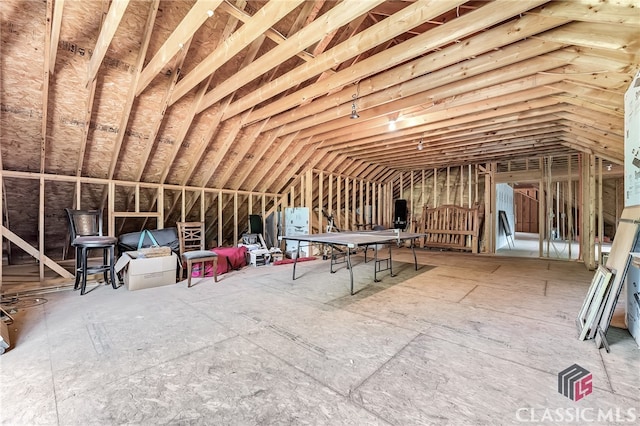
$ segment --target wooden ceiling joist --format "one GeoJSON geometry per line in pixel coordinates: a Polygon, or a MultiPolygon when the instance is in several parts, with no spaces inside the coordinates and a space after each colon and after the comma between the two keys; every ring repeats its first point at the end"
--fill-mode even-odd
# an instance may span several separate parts
{"type": "MultiPolygon", "coordinates": [[[[439,121],[435,120],[422,126],[418,126],[408,130],[410,137],[418,139],[420,137],[428,137],[430,132],[442,129],[456,129],[461,128],[466,129],[475,127],[480,123],[503,123],[507,121],[525,119],[559,111],[562,107],[555,99],[544,98],[532,101],[528,104],[508,105],[507,109],[501,108],[478,113],[470,113],[449,119],[445,118],[439,121]]],[[[363,139],[341,142],[339,143],[358,144],[361,142],[365,144],[384,142],[386,137],[383,135],[375,134],[363,139]]],[[[327,141],[320,142],[319,148],[332,148],[337,144],[327,141]]]]}
{"type": "Polygon", "coordinates": [[[64,6],[64,0],[56,0],[53,6],[54,6],[52,22],[51,26],[49,48],[49,71],[50,75],[54,74],[55,67],[57,54],[60,31],[62,23],[62,18],[64,6]]]}
{"type": "MultiPolygon", "coordinates": [[[[495,97],[520,91],[526,88],[546,85],[561,81],[563,77],[556,75],[536,75],[536,66],[535,62],[532,66],[533,75],[527,76],[522,76],[521,66],[512,66],[515,76],[511,74],[510,69],[500,69],[486,75],[486,82],[478,81],[484,79],[483,75],[429,90],[372,108],[361,114],[362,120],[357,120],[357,124],[347,116],[322,125],[317,125],[300,133],[302,137],[312,136],[317,139],[326,139],[353,132],[353,128],[370,126],[370,120],[380,118],[388,122],[391,114],[402,112],[404,118],[423,112],[433,113],[458,106],[477,102],[488,97],[495,97]],[[325,129],[327,133],[319,133],[325,129]],[[486,88],[485,83],[491,86],[486,88]],[[516,75],[521,78],[514,78],[516,75]]],[[[542,68],[555,65],[552,63],[545,66],[543,59],[539,62],[542,68]]]]}
{"type": "Polygon", "coordinates": [[[570,0],[553,2],[541,8],[539,12],[532,12],[545,16],[558,17],[578,21],[595,23],[627,25],[633,27],[640,27],[640,15],[637,3],[632,0],[628,0],[625,2],[608,2],[593,0],[570,0]]]}
{"type": "Polygon", "coordinates": [[[142,72],[135,90],[136,97],[140,94],[160,72],[165,65],[181,50],[184,49],[197,30],[210,18],[214,16],[216,10],[223,0],[197,0],[184,18],[149,62],[142,72]]]}
{"type": "MultiPolygon", "coordinates": [[[[358,105],[363,106],[360,102],[371,102],[371,106],[393,99],[388,91],[397,85],[402,90],[402,96],[419,93],[421,85],[425,85],[425,90],[456,81],[461,78],[469,77],[504,66],[517,63],[525,59],[555,51],[564,45],[556,43],[541,43],[535,40],[520,40],[522,36],[526,36],[551,28],[559,23],[550,24],[550,22],[525,16],[519,22],[519,31],[513,31],[514,23],[508,23],[479,34],[464,44],[458,43],[424,56],[405,65],[397,67],[368,79],[362,80],[358,86],[359,96],[358,105]],[[471,55],[472,59],[464,60],[471,55]],[[367,98],[371,94],[375,98],[367,98]],[[382,97],[382,101],[375,100],[382,97]]],[[[354,90],[344,90],[332,98],[325,100],[320,99],[307,106],[289,111],[284,114],[277,115],[271,119],[267,129],[309,117],[318,115],[323,111],[335,108],[336,97],[344,107],[334,113],[340,116],[348,115],[354,90]]],[[[557,63],[568,63],[568,57],[561,57],[557,63]]],[[[286,129],[301,130],[301,127],[289,125],[286,129]]]]}
{"type": "MultiPolygon", "coordinates": [[[[432,0],[419,0],[413,5],[409,6],[393,16],[361,32],[339,45],[325,52],[314,60],[300,66],[275,80],[270,84],[255,91],[230,106],[225,115],[225,119],[233,116],[280,93],[285,90],[331,68],[335,64],[348,59],[358,53],[373,47],[381,41],[387,40],[433,15],[437,15],[442,11],[448,9],[449,4],[432,0]],[[434,4],[427,9],[425,5],[434,4]]],[[[333,75],[316,84],[300,90],[277,101],[271,103],[269,108],[252,113],[250,117],[250,122],[257,121],[271,115],[281,112],[308,100],[313,99],[319,95],[318,90],[321,86],[324,92],[352,83],[366,75],[349,79],[345,78],[346,72],[341,72],[333,75]],[[297,101],[287,102],[282,99],[292,100],[294,97],[297,101]],[[279,107],[273,108],[275,103],[279,107]]],[[[373,69],[371,74],[375,73],[377,69],[373,69]]],[[[403,61],[399,59],[397,63],[403,61]]]]}
{"type": "Polygon", "coordinates": [[[204,110],[230,93],[234,91],[295,55],[295,53],[302,51],[323,38],[325,32],[331,32],[344,25],[354,18],[365,13],[382,2],[384,0],[363,0],[356,3],[345,2],[341,3],[322,16],[288,38],[283,42],[245,67],[241,69],[230,78],[220,83],[206,95],[200,107],[200,111],[204,110]]]}
{"type": "Polygon", "coordinates": [[[604,23],[580,22],[572,22],[554,30],[542,34],[538,36],[541,40],[552,41],[569,45],[580,46],[588,48],[597,48],[630,53],[634,54],[638,50],[640,41],[640,27],[636,26],[633,30],[621,30],[620,27],[604,23]],[[593,37],[594,32],[599,35],[597,38],[593,37]]]}
{"type": "Polygon", "coordinates": [[[263,34],[266,30],[274,25],[289,13],[301,4],[305,0],[289,0],[280,2],[276,1],[269,2],[256,12],[254,16],[243,25],[219,46],[180,81],[173,92],[170,104],[172,104],[182,97],[199,83],[217,70],[217,69],[263,34]]]}
{"type": "MultiPolygon", "coordinates": [[[[279,113],[299,105],[301,101],[315,98],[330,90],[353,83],[431,50],[438,48],[474,33],[487,26],[495,25],[510,16],[516,11],[522,12],[544,2],[540,1],[522,1],[503,4],[499,8],[496,3],[488,4],[482,8],[447,23],[428,32],[410,39],[385,51],[357,63],[347,69],[337,73],[323,80],[321,84],[309,86],[285,97],[272,102],[267,106],[253,112],[249,118],[251,122],[279,113]]],[[[230,116],[236,112],[232,109],[228,114],[230,116]]],[[[435,2],[439,5],[444,2],[435,2]]]]}
{"type": "Polygon", "coordinates": [[[109,9],[109,11],[103,24],[95,46],[88,66],[87,77],[85,83],[86,88],[94,81],[112,40],[128,5],[129,0],[113,0],[109,9]]]}
{"type": "MultiPolygon", "coordinates": [[[[126,129],[135,98],[135,89],[141,76],[144,61],[151,37],[154,24],[160,2],[160,0],[153,0],[149,6],[149,11],[144,33],[142,38],[141,45],[136,64],[135,73],[131,81],[131,88],[127,93],[127,98],[123,106],[123,110],[120,118],[119,129],[126,129]]],[[[121,146],[126,133],[124,130],[117,134],[112,153],[113,152],[109,167],[108,176],[109,179],[113,178],[115,170],[121,150],[121,146]]]]}
{"type": "MultiPolygon", "coordinates": [[[[203,137],[192,142],[196,146],[191,150],[194,152],[193,159],[186,168],[182,170],[183,174],[179,181],[183,185],[187,184],[191,179],[197,167],[201,164],[201,160],[220,124],[222,115],[222,111],[232,100],[234,96],[229,96],[220,106],[220,110],[209,120],[207,129],[203,137]]],[[[240,21],[234,16],[230,14],[222,34],[221,40],[225,40],[235,29],[240,21]]],[[[248,58],[252,58],[256,51],[262,44],[265,38],[263,34],[257,38],[252,44],[248,52],[248,58]]],[[[236,6],[243,7],[246,5],[246,0],[236,0],[236,6]]],[[[210,84],[211,77],[209,78],[203,89],[206,89],[210,84]]],[[[199,103],[194,103],[194,108],[197,110],[199,103]]],[[[195,115],[190,118],[192,124],[195,115]]]]}

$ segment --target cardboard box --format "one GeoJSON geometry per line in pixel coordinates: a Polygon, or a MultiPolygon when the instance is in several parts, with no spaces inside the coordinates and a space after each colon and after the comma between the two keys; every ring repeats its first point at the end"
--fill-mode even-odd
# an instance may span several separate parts
{"type": "Polygon", "coordinates": [[[3,354],[10,346],[9,333],[8,328],[6,324],[3,320],[0,319],[0,354],[3,354]]]}
{"type": "Polygon", "coordinates": [[[125,252],[118,261],[116,265],[116,272],[123,270],[125,287],[130,291],[162,286],[176,283],[177,263],[177,257],[174,252],[169,256],[146,258],[137,257],[137,252],[125,252]]]}

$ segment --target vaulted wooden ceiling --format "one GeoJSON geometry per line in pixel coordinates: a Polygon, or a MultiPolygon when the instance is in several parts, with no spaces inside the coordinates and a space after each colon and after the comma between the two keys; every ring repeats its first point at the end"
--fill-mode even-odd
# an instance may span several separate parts
{"type": "Polygon", "coordinates": [[[616,163],[623,163],[624,118],[623,95],[640,64],[640,0],[507,0],[485,1],[431,0],[399,1],[363,0],[177,1],[2,0],[1,159],[2,169],[255,191],[278,192],[308,167],[382,182],[396,172],[535,156],[587,152],[616,163]]]}

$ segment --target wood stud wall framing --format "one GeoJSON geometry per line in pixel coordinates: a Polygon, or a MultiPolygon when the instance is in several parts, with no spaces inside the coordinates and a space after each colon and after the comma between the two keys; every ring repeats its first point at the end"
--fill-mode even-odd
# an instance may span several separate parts
{"type": "MultiPolygon", "coordinates": [[[[49,185],[60,182],[72,185],[75,190],[73,196],[74,209],[105,209],[105,222],[106,232],[110,235],[116,235],[116,221],[139,218],[145,220],[155,218],[155,227],[162,229],[169,218],[165,216],[165,193],[169,191],[179,195],[181,206],[178,216],[173,218],[170,225],[179,220],[204,220],[208,230],[217,223],[214,241],[218,242],[227,241],[233,244],[238,241],[239,233],[244,231],[245,224],[239,222],[239,217],[246,217],[254,211],[253,197],[260,197],[260,214],[265,218],[267,214],[282,208],[284,198],[281,194],[239,191],[133,182],[83,177],[66,176],[37,173],[2,171],[0,178],[0,208],[4,208],[5,197],[2,185],[6,179],[38,181],[39,201],[38,216],[39,230],[36,241],[29,242],[7,228],[3,218],[0,236],[23,250],[39,262],[39,281],[45,281],[45,267],[50,268],[64,278],[70,279],[74,276],[51,257],[45,254],[49,237],[58,238],[67,234],[66,222],[59,231],[55,237],[46,233],[54,230],[45,223],[45,194],[49,185]],[[107,195],[105,205],[93,204],[87,198],[87,191],[92,192],[90,185],[102,185],[107,195]],[[210,220],[205,202],[206,195],[211,195],[217,198],[217,219],[210,220]],[[187,209],[187,195],[192,195],[201,202],[192,209],[187,209]],[[130,193],[134,193],[133,208],[129,210],[118,210],[127,204],[127,198],[130,193]],[[223,210],[223,195],[232,197],[232,209],[223,210]],[[153,197],[148,197],[145,205],[141,204],[141,190],[153,191],[153,197]],[[232,227],[227,227],[229,235],[225,235],[224,219],[232,218],[232,227]],[[246,205],[239,205],[239,195],[248,200],[246,205]]],[[[61,217],[64,213],[62,206],[57,216],[61,217]]]]}
{"type": "MultiPolygon", "coordinates": [[[[37,181],[39,190],[39,233],[33,245],[9,229],[2,214],[2,236],[34,257],[39,261],[39,276],[44,280],[45,266],[68,278],[70,274],[43,251],[34,247],[47,247],[45,214],[46,204],[44,195],[52,184],[63,181],[73,188],[72,204],[77,208],[100,208],[86,201],[87,186],[97,185],[106,188],[107,229],[110,234],[121,233],[123,226],[116,227],[116,221],[143,217],[145,226],[151,226],[164,227],[168,220],[205,220],[210,242],[233,244],[237,242],[246,225],[239,219],[255,213],[261,214],[264,222],[269,214],[287,207],[302,206],[309,207],[312,232],[325,232],[327,223],[322,210],[335,217],[335,226],[342,230],[370,229],[377,224],[392,229],[395,199],[407,198],[410,212],[409,231],[417,231],[416,218],[420,217],[423,206],[435,207],[450,203],[466,207],[480,202],[484,209],[484,238],[482,251],[491,253],[495,250],[493,201],[495,197],[495,183],[533,180],[546,192],[539,202],[540,257],[555,257],[549,242],[543,246],[544,237],[555,227],[570,238],[577,232],[588,237],[581,240],[579,257],[592,269],[599,263],[596,252],[600,253],[604,234],[603,221],[595,218],[603,218],[603,160],[590,155],[555,157],[566,164],[565,172],[553,167],[554,156],[526,161],[527,170],[498,172],[497,164],[471,165],[397,173],[386,182],[364,180],[345,175],[310,169],[298,176],[284,194],[263,193],[135,182],[34,173],[3,171],[0,175],[0,208],[6,209],[6,194],[3,190],[7,179],[37,181]],[[560,224],[560,215],[566,211],[567,219],[560,224]],[[578,206],[579,216],[573,213],[574,206],[578,206]],[[557,217],[549,219],[553,208],[557,217]],[[538,168],[528,166],[537,164],[538,168]]],[[[616,213],[620,208],[621,197],[618,193],[620,186],[616,181],[614,199],[616,213]]]]}

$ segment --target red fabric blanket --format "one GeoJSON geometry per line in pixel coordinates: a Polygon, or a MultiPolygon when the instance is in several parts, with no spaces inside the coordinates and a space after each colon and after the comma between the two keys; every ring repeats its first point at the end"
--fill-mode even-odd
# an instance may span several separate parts
{"type": "MultiPolygon", "coordinates": [[[[217,271],[217,276],[233,270],[237,270],[247,265],[246,260],[246,247],[242,246],[243,247],[220,247],[212,249],[218,256],[217,271]]],[[[193,277],[202,277],[201,263],[196,265],[194,263],[192,274],[193,277]]],[[[213,276],[213,266],[211,262],[207,262],[205,266],[205,276],[208,277],[213,276]]]]}

